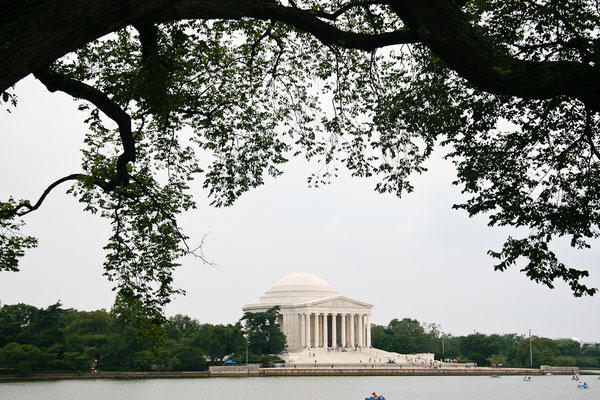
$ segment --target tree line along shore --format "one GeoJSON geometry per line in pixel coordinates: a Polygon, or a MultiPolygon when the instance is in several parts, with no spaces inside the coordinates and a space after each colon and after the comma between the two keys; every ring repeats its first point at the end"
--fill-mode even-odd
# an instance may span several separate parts
{"type": "MultiPolygon", "coordinates": [[[[25,304],[5,305],[0,308],[0,375],[16,375],[22,377],[45,374],[79,377],[95,370],[98,377],[113,377],[104,374],[122,372],[150,373],[149,377],[175,377],[186,376],[183,371],[208,371],[210,366],[222,365],[223,361],[230,359],[242,364],[248,360],[251,364],[272,365],[283,361],[273,355],[285,351],[285,339],[276,322],[278,309],[272,309],[264,313],[247,313],[236,323],[225,325],[207,324],[181,314],[170,317],[163,325],[157,345],[156,339],[140,336],[138,328],[130,323],[129,311],[117,302],[111,310],[81,311],[63,307],[59,302],[44,309],[25,304]]],[[[584,345],[572,340],[555,340],[535,336],[531,340],[532,361],[530,357],[530,338],[516,334],[490,334],[475,333],[464,336],[455,336],[441,332],[439,325],[421,323],[414,319],[404,318],[391,320],[386,326],[371,324],[372,346],[387,351],[407,354],[429,352],[448,362],[475,363],[481,367],[499,365],[504,367],[537,368],[541,365],[572,366],[583,368],[600,368],[600,344],[584,345]]]]}

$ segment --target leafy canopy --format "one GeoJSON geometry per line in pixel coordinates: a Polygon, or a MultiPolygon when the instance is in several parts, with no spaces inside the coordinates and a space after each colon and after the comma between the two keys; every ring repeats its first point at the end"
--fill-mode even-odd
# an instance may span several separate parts
{"type": "MultiPolygon", "coordinates": [[[[412,190],[409,175],[426,171],[423,164],[436,147],[442,146],[459,171],[455,182],[469,198],[454,208],[488,216],[490,226],[528,227],[528,235],[508,238],[501,249],[489,251],[500,271],[526,260],[522,270],[531,279],[553,288],[556,279],[567,281],[576,296],[596,293],[581,280],[589,274],[584,268],[564,265],[552,249],[555,238],[568,237],[574,248],[588,248],[598,236],[600,220],[599,128],[598,67],[600,59],[600,13],[594,0],[464,1],[304,1],[285,3],[250,1],[225,19],[189,16],[181,8],[171,17],[150,13],[123,29],[86,44],[33,74],[51,91],[62,91],[78,99],[89,124],[80,172],[59,179],[47,188],[37,203],[11,199],[0,204],[0,270],[17,270],[18,258],[37,243],[35,238],[18,233],[26,215],[39,207],[50,190],[64,182],[74,182],[69,191],[85,205],[86,210],[109,220],[113,231],[106,244],[105,274],[143,325],[163,323],[162,308],[179,289],[172,287],[173,271],[182,255],[193,254],[203,259],[200,247],[192,246],[176,222],[179,214],[196,206],[188,186],[192,179],[201,179],[215,206],[229,206],[246,191],[263,184],[265,176],[281,175],[281,165],[294,155],[320,161],[322,168],[308,179],[315,186],[329,182],[342,166],[358,177],[379,176],[375,191],[399,195],[412,190]]],[[[5,93],[3,102],[15,102],[13,94],[5,93]]]]}
{"type": "Polygon", "coordinates": [[[265,311],[259,312],[245,312],[241,320],[244,331],[248,341],[248,348],[251,354],[256,355],[274,355],[282,353],[287,347],[286,342],[286,338],[283,333],[279,324],[279,306],[275,306],[265,311]]]}

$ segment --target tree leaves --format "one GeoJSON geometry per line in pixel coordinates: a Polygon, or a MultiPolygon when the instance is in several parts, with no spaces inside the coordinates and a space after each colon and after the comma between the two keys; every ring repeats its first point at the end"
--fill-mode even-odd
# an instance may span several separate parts
{"type": "MultiPolygon", "coordinates": [[[[531,233],[521,238],[508,238],[501,251],[490,251],[500,271],[526,260],[522,269],[528,277],[552,288],[556,279],[564,279],[577,295],[596,293],[581,281],[589,272],[563,264],[553,249],[556,238],[569,237],[574,248],[588,248],[600,233],[599,115],[595,107],[597,95],[586,95],[585,82],[572,82],[574,76],[584,76],[599,63],[597,32],[600,20],[596,3],[587,0],[468,2],[451,17],[469,34],[434,38],[437,27],[411,20],[407,2],[383,4],[372,2],[342,3],[310,0],[279,8],[279,19],[185,20],[156,24],[150,18],[82,47],[52,65],[53,73],[101,93],[118,114],[127,114],[126,125],[84,102],[79,108],[89,115],[82,164],[83,171],[71,191],[85,205],[85,209],[109,220],[113,230],[106,245],[105,273],[124,301],[139,311],[140,325],[161,322],[162,307],[180,291],[174,287],[172,274],[182,256],[193,253],[205,261],[178,226],[177,217],[196,205],[188,186],[191,179],[200,178],[214,206],[229,206],[248,190],[264,184],[266,176],[280,176],[282,165],[295,155],[319,162],[319,169],[308,179],[311,186],[326,184],[344,167],[355,177],[379,177],[375,190],[400,196],[413,190],[409,177],[425,172],[424,163],[438,145],[445,146],[458,171],[456,183],[469,198],[453,207],[489,217],[489,225],[524,227],[531,233]],[[370,48],[354,36],[380,38],[387,33],[401,37],[398,43],[410,43],[367,52],[347,47],[370,48]],[[514,75],[532,77],[531,69],[544,74],[544,85],[533,85],[537,80],[523,81],[515,88],[514,75]],[[492,78],[483,83],[474,78],[473,64],[491,71],[492,78]],[[418,23],[424,46],[408,35],[410,23],[418,23]],[[466,36],[482,44],[474,55],[461,39],[466,36]],[[318,29],[326,19],[328,31],[347,39],[329,39],[318,29]],[[525,99],[489,93],[481,88],[497,93],[522,93],[525,99]],[[125,138],[135,141],[134,156],[127,148],[125,138]],[[561,79],[574,68],[586,72],[561,79]],[[447,52],[454,46],[466,53],[447,52]],[[502,82],[511,85],[511,90],[504,92],[502,82]],[[559,94],[571,93],[584,101],[559,94]],[[459,63],[467,55],[468,66],[459,63]],[[128,151],[129,160],[119,158],[128,151]],[[572,92],[573,84],[583,90],[572,92]]],[[[12,214],[19,205],[10,199],[0,210],[13,210],[1,219],[0,268],[14,270],[25,249],[35,246],[35,238],[17,234],[23,223],[12,214]]]]}
{"type": "Polygon", "coordinates": [[[6,202],[0,202],[0,271],[18,271],[19,258],[23,257],[27,249],[37,247],[37,240],[34,236],[23,235],[20,231],[24,224],[23,220],[13,211],[24,201],[16,202],[12,197],[6,202]]]}

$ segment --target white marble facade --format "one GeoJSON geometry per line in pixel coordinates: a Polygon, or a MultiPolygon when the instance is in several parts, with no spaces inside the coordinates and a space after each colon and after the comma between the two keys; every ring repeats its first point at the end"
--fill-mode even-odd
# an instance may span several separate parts
{"type": "Polygon", "coordinates": [[[279,323],[287,339],[288,351],[298,351],[306,348],[367,347],[371,347],[370,326],[370,318],[372,305],[341,296],[324,280],[314,275],[305,273],[296,273],[287,276],[278,281],[259,300],[258,304],[248,304],[243,307],[243,312],[261,312],[276,305],[280,306],[279,323]]]}

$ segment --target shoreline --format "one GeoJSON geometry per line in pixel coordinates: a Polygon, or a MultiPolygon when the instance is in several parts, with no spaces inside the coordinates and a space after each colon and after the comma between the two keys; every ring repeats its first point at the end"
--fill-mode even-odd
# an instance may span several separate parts
{"type": "MultiPolygon", "coordinates": [[[[267,368],[260,368],[256,365],[248,366],[220,367],[206,371],[152,372],[109,372],[87,373],[38,373],[25,377],[18,377],[14,375],[0,375],[0,383],[8,382],[43,381],[66,380],[132,379],[183,379],[221,377],[274,377],[297,376],[444,376],[490,376],[496,374],[502,376],[536,376],[545,375],[546,370],[529,368],[500,368],[482,367],[460,368],[441,368],[437,369],[421,368],[405,368],[383,367],[373,368],[355,367],[315,366],[299,368],[289,367],[267,368]]],[[[574,370],[570,369],[561,371],[552,371],[553,375],[572,375],[574,370]]]]}

